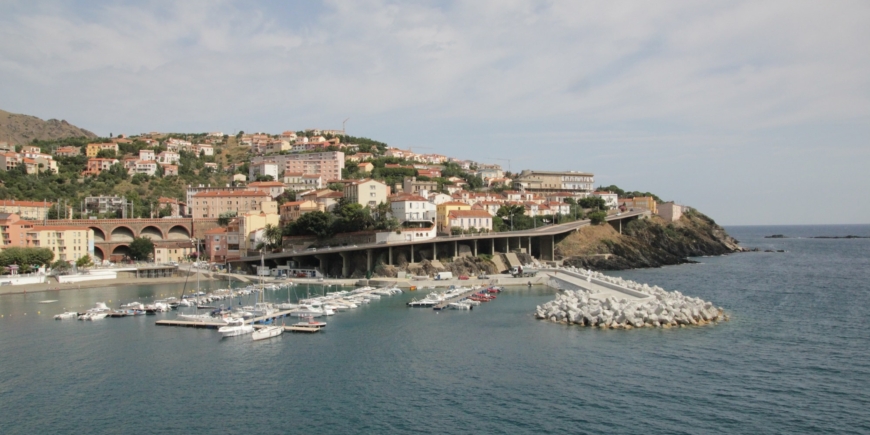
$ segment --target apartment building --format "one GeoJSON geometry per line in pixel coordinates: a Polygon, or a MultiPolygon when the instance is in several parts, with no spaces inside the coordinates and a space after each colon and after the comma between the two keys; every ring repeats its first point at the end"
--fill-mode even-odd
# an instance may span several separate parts
{"type": "Polygon", "coordinates": [[[277,214],[277,204],[268,193],[257,190],[250,191],[246,190],[218,190],[196,193],[193,197],[191,208],[193,218],[218,218],[223,213],[234,212],[239,215],[253,211],[277,214]]]}

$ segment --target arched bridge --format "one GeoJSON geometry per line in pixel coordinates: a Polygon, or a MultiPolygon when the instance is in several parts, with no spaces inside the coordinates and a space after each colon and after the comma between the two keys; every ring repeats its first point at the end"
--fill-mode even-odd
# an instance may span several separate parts
{"type": "Polygon", "coordinates": [[[129,245],[135,237],[146,237],[151,239],[157,248],[188,248],[192,246],[191,239],[211,228],[217,226],[217,219],[199,219],[195,220],[188,218],[171,218],[167,219],[94,219],[50,220],[46,221],[46,225],[57,225],[78,226],[92,229],[94,233],[94,254],[99,260],[108,259],[118,260],[129,253],[129,245]]]}

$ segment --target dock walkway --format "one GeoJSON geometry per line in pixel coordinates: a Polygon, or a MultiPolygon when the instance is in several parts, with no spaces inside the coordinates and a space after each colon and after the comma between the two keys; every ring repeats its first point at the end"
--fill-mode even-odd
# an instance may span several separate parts
{"type": "Polygon", "coordinates": [[[475,288],[473,287],[457,296],[444,300],[437,304],[432,308],[435,310],[442,310],[448,306],[451,303],[458,301],[471,295],[481,290],[481,288],[475,288]]]}

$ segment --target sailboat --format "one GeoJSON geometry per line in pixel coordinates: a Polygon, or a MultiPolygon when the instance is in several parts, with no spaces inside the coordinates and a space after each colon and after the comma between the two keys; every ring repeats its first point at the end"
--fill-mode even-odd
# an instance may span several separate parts
{"type": "MultiPolygon", "coordinates": [[[[252,333],[252,339],[255,341],[275,337],[281,335],[284,331],[284,326],[272,324],[268,325],[252,333]]],[[[264,300],[265,289],[264,287],[262,271],[265,269],[264,264],[264,254],[261,249],[261,266],[258,272],[260,279],[260,297],[261,301],[255,304],[255,308],[264,311],[263,315],[267,315],[272,314],[273,310],[270,304],[266,304],[264,300]]]]}

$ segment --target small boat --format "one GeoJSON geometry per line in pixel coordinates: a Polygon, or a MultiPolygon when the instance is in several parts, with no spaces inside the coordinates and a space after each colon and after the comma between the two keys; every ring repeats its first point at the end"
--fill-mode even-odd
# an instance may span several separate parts
{"type": "Polygon", "coordinates": [[[252,333],[252,339],[255,341],[276,337],[282,334],[284,330],[283,326],[277,325],[268,325],[252,333]]]}
{"type": "Polygon", "coordinates": [[[307,321],[298,322],[291,326],[299,327],[314,328],[322,328],[326,326],[328,322],[316,321],[311,317],[307,317],[307,321]]]}
{"type": "Polygon", "coordinates": [[[469,310],[473,309],[472,305],[464,302],[455,302],[447,304],[449,305],[447,306],[452,309],[461,310],[469,310]]]}
{"type": "Polygon", "coordinates": [[[243,335],[253,333],[256,329],[250,324],[245,324],[242,319],[233,319],[228,321],[228,326],[223,326],[217,330],[222,334],[223,337],[229,337],[243,335]]]}
{"type": "Polygon", "coordinates": [[[55,321],[56,320],[64,320],[75,319],[79,316],[77,312],[63,312],[65,313],[58,314],[54,316],[55,321]]]}
{"type": "Polygon", "coordinates": [[[91,320],[89,321],[100,320],[105,319],[108,315],[108,313],[106,312],[94,312],[96,313],[92,313],[84,320],[91,320]]]}

